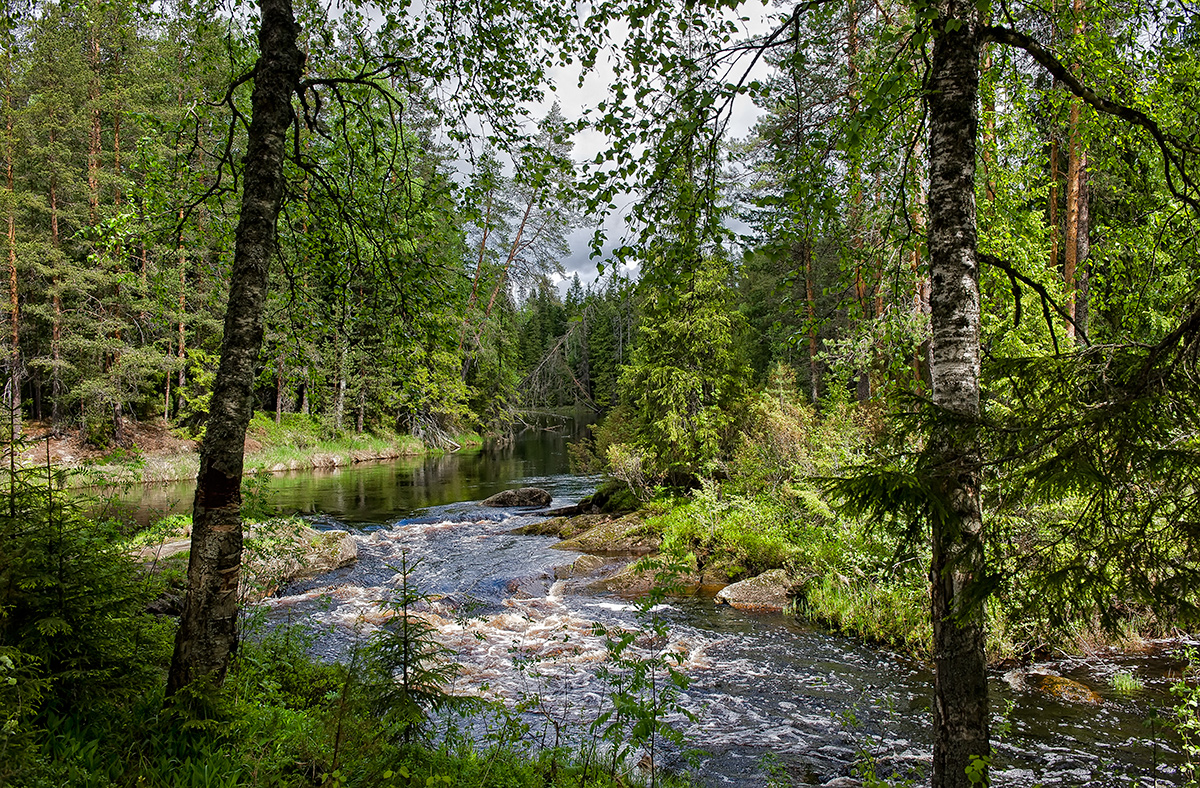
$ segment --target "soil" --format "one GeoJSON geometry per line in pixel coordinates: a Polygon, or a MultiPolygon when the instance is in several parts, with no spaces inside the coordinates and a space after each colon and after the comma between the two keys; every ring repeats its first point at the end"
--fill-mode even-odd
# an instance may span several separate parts
{"type": "Polygon", "coordinates": [[[98,447],[87,442],[82,430],[66,430],[54,435],[49,420],[25,422],[24,437],[31,445],[22,455],[28,462],[45,463],[47,453],[46,441],[49,437],[49,454],[51,463],[65,467],[73,467],[96,462],[106,458],[127,457],[131,454],[162,457],[198,452],[199,442],[178,437],[173,433],[165,420],[159,419],[142,422],[127,419],[124,426],[125,440],[122,445],[111,444],[106,447],[98,447]]]}

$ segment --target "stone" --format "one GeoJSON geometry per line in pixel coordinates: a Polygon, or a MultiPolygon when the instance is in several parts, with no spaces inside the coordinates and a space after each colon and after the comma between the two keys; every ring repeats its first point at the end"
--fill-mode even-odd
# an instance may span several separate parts
{"type": "Polygon", "coordinates": [[[1035,692],[1065,702],[1093,705],[1102,705],[1103,698],[1094,690],[1075,680],[1042,670],[1031,670],[1015,669],[1004,673],[1004,679],[1014,690],[1035,692]]]}
{"type": "MultiPolygon", "coordinates": [[[[273,519],[263,523],[247,524],[242,558],[241,589],[245,600],[255,601],[270,595],[285,583],[333,571],[357,561],[357,544],[349,532],[338,530],[317,530],[296,520],[273,519]]],[[[190,551],[190,527],[181,529],[162,542],[138,549],[134,554],[141,562],[156,566],[167,559],[190,551]]]]}
{"type": "Polygon", "coordinates": [[[492,507],[545,507],[549,505],[553,496],[545,490],[533,487],[528,487],[515,490],[507,490],[483,500],[482,505],[492,507]]]}
{"type": "Polygon", "coordinates": [[[782,612],[789,602],[792,583],[784,569],[773,569],[751,578],[727,586],[718,592],[715,599],[719,603],[728,604],[739,610],[754,612],[782,612]]]}
{"type": "Polygon", "coordinates": [[[569,538],[586,531],[601,523],[608,522],[611,518],[605,515],[581,515],[570,517],[558,517],[533,523],[513,529],[510,533],[521,535],[535,535],[556,536],[562,539],[569,538]]]}
{"type": "Polygon", "coordinates": [[[651,529],[636,515],[629,515],[615,520],[605,518],[586,531],[554,546],[558,549],[603,555],[645,555],[657,551],[661,542],[661,535],[651,529]]]}
{"type": "Polygon", "coordinates": [[[571,564],[555,567],[554,574],[556,579],[568,579],[596,575],[604,568],[610,564],[610,560],[600,556],[588,555],[582,555],[571,564]]]}

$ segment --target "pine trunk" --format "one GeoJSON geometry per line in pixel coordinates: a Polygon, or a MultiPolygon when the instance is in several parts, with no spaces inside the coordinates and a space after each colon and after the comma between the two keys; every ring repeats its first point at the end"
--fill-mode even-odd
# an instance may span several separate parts
{"type": "MultiPolygon", "coordinates": [[[[1064,248],[1063,278],[1066,295],[1066,311],[1069,318],[1066,328],[1066,335],[1069,340],[1077,339],[1077,328],[1078,278],[1085,265],[1089,246],[1087,238],[1089,232],[1088,223],[1089,211],[1084,203],[1087,198],[1087,154],[1082,142],[1081,127],[1081,115],[1082,103],[1079,98],[1073,98],[1070,105],[1069,116],[1068,145],[1069,149],[1066,196],[1066,233],[1064,248]]],[[[1074,0],[1073,7],[1077,20],[1073,31],[1076,38],[1084,34],[1082,14],[1084,8],[1083,0],[1074,0]]]]}
{"type": "Polygon", "coordinates": [[[5,102],[6,116],[5,130],[6,134],[6,185],[8,193],[7,226],[7,257],[9,280],[9,310],[10,334],[5,386],[5,402],[10,430],[10,439],[17,440],[22,434],[21,413],[21,394],[22,372],[20,360],[19,315],[19,297],[17,267],[14,176],[15,155],[13,141],[13,112],[11,76],[6,88],[5,102]]]}
{"type": "Polygon", "coordinates": [[[285,137],[294,117],[291,102],[301,76],[303,56],[296,44],[298,32],[290,0],[261,0],[260,57],[256,65],[240,220],[237,228],[220,363],[214,385],[195,494],[187,595],[176,638],[166,695],[170,696],[196,680],[220,684],[238,644],[237,618],[242,546],[241,485],[245,434],[251,415],[255,366],[263,341],[263,312],[284,178],[285,137]]]}
{"type": "MultiPolygon", "coordinates": [[[[53,162],[50,163],[49,194],[51,247],[54,257],[51,280],[52,304],[51,351],[51,419],[53,432],[57,434],[60,421],[60,402],[63,394],[61,379],[61,340],[62,308],[59,277],[56,269],[60,262],[60,249],[61,243],[59,221],[57,182],[53,162]]],[[[55,141],[53,126],[48,136],[52,149],[55,141]]]]}
{"type": "Polygon", "coordinates": [[[820,390],[820,376],[819,343],[816,316],[815,276],[811,243],[806,239],[800,243],[798,249],[805,274],[805,293],[808,324],[808,347],[810,386],[810,401],[815,405],[819,402],[820,390]]]}
{"type": "Polygon", "coordinates": [[[1082,152],[1082,162],[1079,170],[1076,251],[1077,268],[1075,277],[1074,316],[1076,330],[1080,340],[1087,334],[1089,321],[1089,268],[1088,264],[1090,253],[1090,211],[1089,200],[1090,194],[1086,152],[1082,152]]]}
{"type": "Polygon", "coordinates": [[[935,668],[933,788],[966,788],[971,784],[966,771],[973,761],[990,755],[983,612],[973,595],[983,566],[983,530],[980,506],[981,454],[971,426],[980,416],[980,304],[978,276],[975,182],[980,42],[977,4],[969,0],[940,0],[929,91],[929,245],[931,280],[931,354],[932,400],[943,414],[926,448],[931,486],[944,514],[932,513],[933,556],[931,570],[935,668]]]}

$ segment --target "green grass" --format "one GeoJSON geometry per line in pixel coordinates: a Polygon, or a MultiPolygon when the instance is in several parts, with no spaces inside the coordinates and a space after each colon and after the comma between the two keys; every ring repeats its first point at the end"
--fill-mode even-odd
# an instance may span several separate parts
{"type": "Polygon", "coordinates": [[[1144,689],[1144,682],[1130,671],[1119,671],[1113,675],[1110,681],[1113,688],[1118,694],[1125,695],[1134,695],[1144,689]]]}
{"type": "MultiPolygon", "coordinates": [[[[256,412],[247,430],[247,438],[259,444],[245,454],[245,473],[250,474],[283,470],[300,470],[317,467],[338,467],[375,459],[390,459],[438,452],[411,436],[388,432],[358,434],[348,430],[336,435],[317,419],[301,414],[284,414],[279,424],[275,423],[273,413],[256,412]]],[[[148,456],[135,451],[112,452],[102,460],[70,471],[70,486],[112,489],[134,484],[196,478],[199,454],[191,452],[176,455],[148,456]]],[[[468,432],[455,436],[455,441],[466,450],[481,447],[484,440],[476,433],[468,432]]]]}

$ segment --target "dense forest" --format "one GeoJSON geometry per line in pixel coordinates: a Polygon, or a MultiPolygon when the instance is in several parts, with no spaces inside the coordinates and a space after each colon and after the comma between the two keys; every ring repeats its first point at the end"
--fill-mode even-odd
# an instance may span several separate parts
{"type": "MultiPolygon", "coordinates": [[[[928,655],[935,671],[933,785],[959,787],[986,781],[991,749],[986,669],[989,655],[1029,655],[1071,632],[1161,634],[1194,625],[1198,607],[1200,264],[1199,14],[1187,3],[826,2],[743,9],[733,2],[495,3],[336,6],[268,0],[256,5],[10,0],[0,35],[6,274],[3,398],[10,440],[78,430],[95,447],[131,447],[130,423],[160,420],[202,444],[187,592],[164,702],[222,684],[237,646],[244,440],[252,413],[303,414],[327,434],[405,434],[444,450],[464,431],[506,436],[530,410],[583,408],[600,420],[571,450],[578,470],[608,474],[659,517],[665,540],[696,566],[721,559],[733,575],[780,566],[805,576],[810,617],[928,655]],[[594,228],[599,279],[565,278],[569,234],[594,228]],[[551,76],[564,74],[609,84],[588,107],[550,103],[551,76]],[[742,139],[727,133],[734,113],[753,105],[758,119],[742,139]],[[604,222],[631,198],[620,239],[607,237],[604,222]],[[848,587],[876,596],[855,610],[848,587]],[[582,139],[604,144],[581,158],[582,139]]],[[[38,749],[36,730],[94,690],[110,701],[116,645],[56,663],[54,638],[72,630],[21,594],[66,583],[32,569],[59,549],[27,538],[26,522],[54,523],[53,483],[41,493],[12,460],[7,507],[0,562],[0,678],[23,687],[0,746],[38,749]]],[[[341,705],[332,763],[336,765],[349,683],[309,666],[341,705]]],[[[110,587],[114,609],[129,617],[135,593],[110,587]]],[[[160,653],[140,664],[153,684],[168,660],[160,653]]],[[[332,768],[294,780],[342,785],[332,768]]]]}

